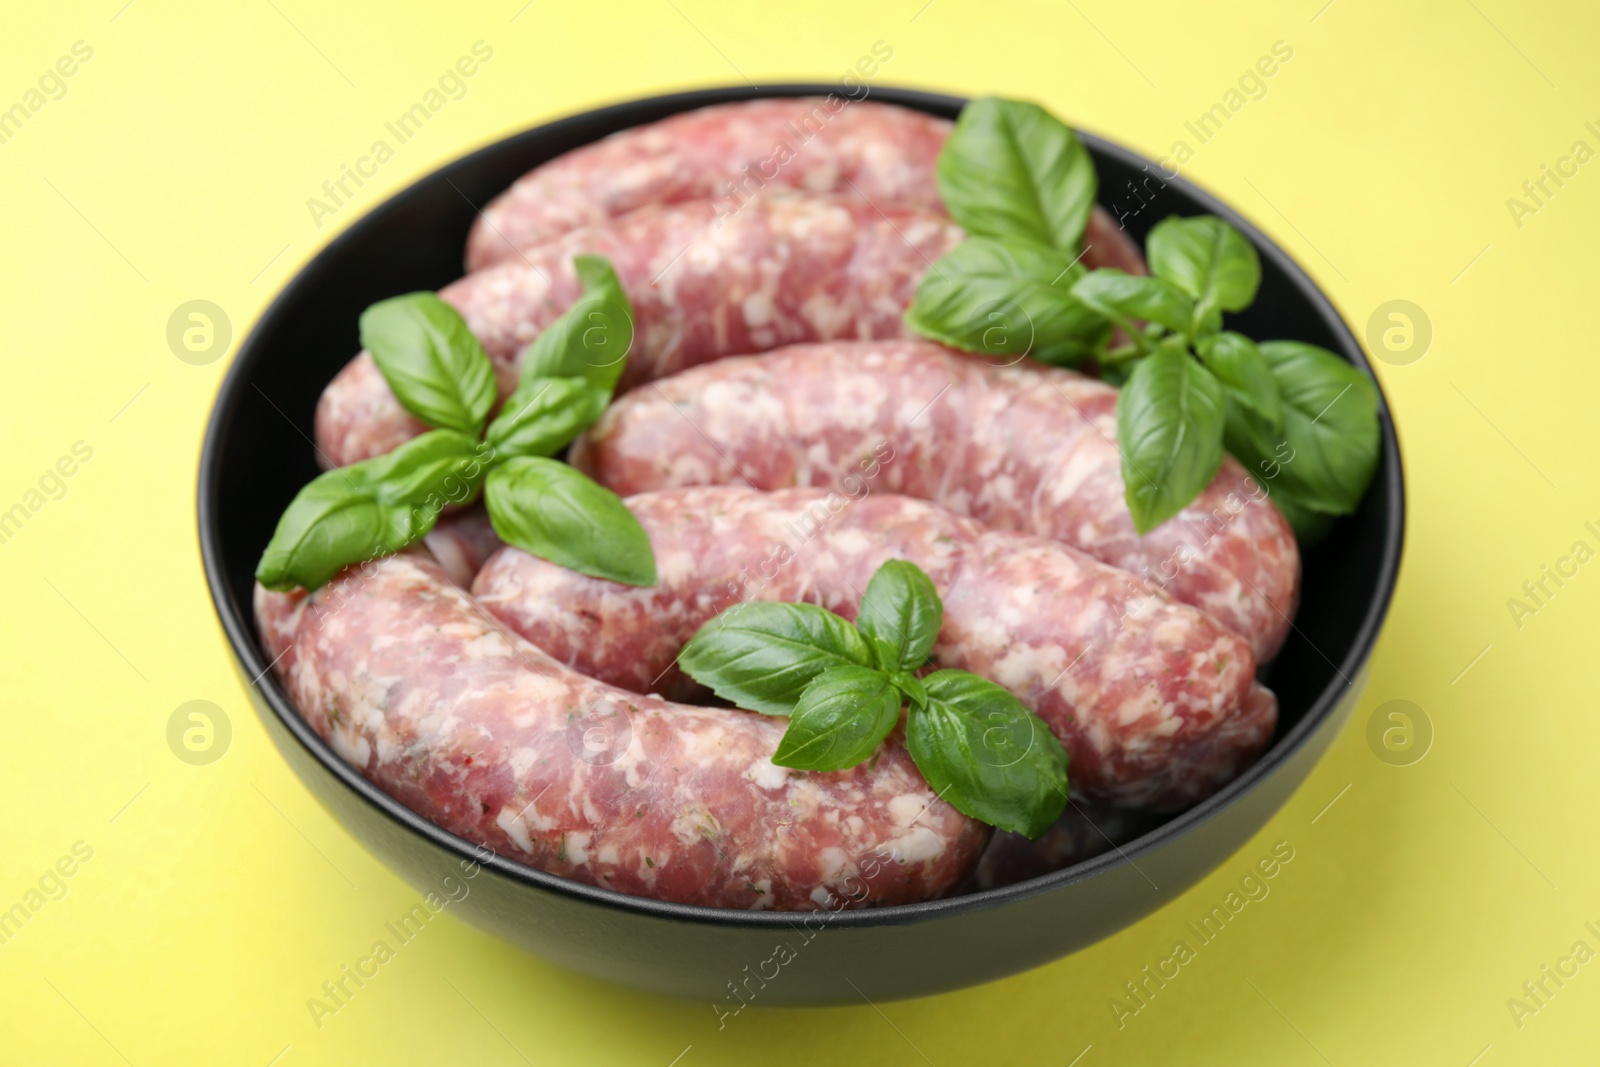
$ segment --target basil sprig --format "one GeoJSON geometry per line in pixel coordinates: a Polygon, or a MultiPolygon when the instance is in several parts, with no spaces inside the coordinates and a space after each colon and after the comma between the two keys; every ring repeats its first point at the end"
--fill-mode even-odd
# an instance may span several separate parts
{"type": "Polygon", "coordinates": [[[1145,245],[1151,276],[1082,268],[1080,246],[1098,184],[1087,152],[1070,129],[1032,103],[984,98],[967,103],[938,161],[938,182],[950,214],[972,236],[929,268],[904,319],[911,329],[944,344],[981,354],[1070,366],[1092,363],[1103,379],[1123,387],[1116,412],[1126,501],[1138,533],[1147,533],[1188,506],[1214,478],[1226,447],[1268,490],[1303,541],[1326,531],[1333,517],[1355,511],[1376,469],[1378,445],[1377,396],[1369,378],[1328,351],[1300,342],[1256,342],[1223,328],[1223,316],[1249,308],[1262,281],[1258,254],[1245,236],[1217,217],[1167,218],[1153,228],[1145,245]]]}
{"type": "Polygon", "coordinates": [[[1153,275],[1143,278],[1112,269],[1093,270],[1072,286],[1075,295],[1113,320],[1128,342],[1099,356],[1126,376],[1116,411],[1126,501],[1138,533],[1145,533],[1187,507],[1214,479],[1223,457],[1228,392],[1240,391],[1242,402],[1271,414],[1277,404],[1277,388],[1270,376],[1249,378],[1261,368],[1252,362],[1249,340],[1236,333],[1216,342],[1223,310],[1239,311],[1253,300],[1260,281],[1260,265],[1253,247],[1219,218],[1207,216],[1188,219],[1169,217],[1154,227],[1147,243],[1153,275]],[[1203,353],[1199,361],[1190,352],[1197,347],[1203,353]]]}
{"type": "Polygon", "coordinates": [[[1222,330],[1222,313],[1241,311],[1253,302],[1261,279],[1259,259],[1250,242],[1220,218],[1166,218],[1154,227],[1147,242],[1152,277],[1138,279],[1116,270],[1093,270],[1073,285],[1074,295],[1112,320],[1129,340],[1095,357],[1125,382],[1116,408],[1125,496],[1137,530],[1143,534],[1186,508],[1214,478],[1226,447],[1265,485],[1302,540],[1310,541],[1326,532],[1330,517],[1355,511],[1377,467],[1377,392],[1366,375],[1328,351],[1302,342],[1277,341],[1258,344],[1236,332],[1222,330]]]}
{"type": "Polygon", "coordinates": [[[816,605],[752,602],[735,605],[704,624],[683,650],[678,663],[688,675],[738,706],[791,719],[771,761],[780,766],[817,771],[841,771],[869,759],[897,724],[907,700],[907,750],[929,784],[957,810],[989,824],[1037,838],[1057,820],[1067,799],[1067,755],[1045,724],[1002,687],[966,672],[946,669],[921,677],[914,673],[926,665],[942,621],[942,604],[929,576],[907,561],[888,561],[874,575],[863,594],[856,625],[816,605]]]}
{"type": "Polygon", "coordinates": [[[430,532],[445,506],[468,503],[483,489],[492,525],[502,539],[534,555],[589,575],[633,585],[653,585],[657,575],[648,535],[618,497],[574,469],[548,457],[559,451],[603,413],[622,372],[634,336],[631,307],[610,264],[599,256],[577,256],[573,265],[584,290],[576,302],[525,349],[520,385],[485,430],[496,389],[493,365],[459,313],[432,293],[413,293],[374,304],[361,316],[361,337],[402,406],[436,428],[384,455],[323,474],[303,488],[283,514],[257,568],[257,579],[270,589],[318,588],[345,566],[397,552],[430,532]]]}

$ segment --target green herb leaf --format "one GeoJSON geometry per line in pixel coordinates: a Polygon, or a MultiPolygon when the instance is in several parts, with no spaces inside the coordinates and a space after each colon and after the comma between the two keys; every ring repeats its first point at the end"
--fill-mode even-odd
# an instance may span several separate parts
{"type": "Polygon", "coordinates": [[[410,503],[440,511],[447,505],[467,504],[474,500],[488,470],[490,457],[480,442],[465,434],[447,430],[436,430],[407,441],[390,452],[355,466],[371,465],[371,483],[384,503],[410,503]]]}
{"type": "Polygon", "coordinates": [[[523,382],[506,402],[498,416],[488,427],[486,439],[498,458],[517,456],[549,456],[561,450],[603,413],[611,397],[610,390],[582,377],[536,377],[523,382]]]}
{"type": "Polygon", "coordinates": [[[892,682],[916,707],[925,707],[928,699],[926,687],[917,676],[906,671],[896,671],[889,676],[892,682]]]}
{"type": "Polygon", "coordinates": [[[1276,498],[1285,493],[1299,509],[1335,515],[1355,512],[1376,470],[1379,448],[1376,388],[1364,373],[1330,352],[1313,345],[1291,341],[1271,341],[1257,346],[1272,372],[1283,401],[1282,432],[1276,432],[1260,416],[1240,406],[1230,407],[1226,435],[1228,448],[1276,498]]]}
{"type": "Polygon", "coordinates": [[[1261,279],[1259,259],[1254,247],[1237,230],[1216,216],[1185,218],[1171,216],[1154,226],[1147,240],[1146,249],[1152,273],[1176,285],[1195,300],[1192,322],[1182,329],[1193,339],[1220,328],[1221,312],[1242,310],[1253,302],[1261,279]]]}
{"type": "Polygon", "coordinates": [[[824,671],[845,666],[873,667],[873,656],[864,639],[849,622],[816,605],[758,602],[737,603],[704,624],[684,648],[677,662],[686,673],[721,697],[743,708],[775,715],[790,715],[805,688],[824,671]]]}
{"type": "Polygon", "coordinates": [[[1067,255],[1044,246],[973,237],[956,246],[925,273],[904,321],[918,333],[957,348],[993,356],[1029,356],[1046,364],[1074,365],[1104,345],[1111,328],[1103,315],[1088,308],[1069,291],[1072,283],[1088,272],[1067,255]]]}
{"type": "Polygon", "coordinates": [[[1208,485],[1217,472],[1223,456],[1224,400],[1222,387],[1211,373],[1181,350],[1163,346],[1135,366],[1117,401],[1117,422],[1126,500],[1138,532],[1143,535],[1184,508],[1208,485]]]}
{"type": "Polygon", "coordinates": [[[410,507],[384,507],[365,485],[353,485],[343,480],[344,470],[328,471],[301,489],[282,516],[256,570],[256,579],[267,588],[281,591],[300,586],[314,591],[346,565],[387,554],[425,534],[413,522],[410,507]]]}
{"type": "Polygon", "coordinates": [[[549,458],[520,456],[504,461],[489,473],[485,491],[491,525],[503,540],[531,554],[583,574],[636,586],[651,586],[657,581],[655,563],[648,535],[619,497],[568,465],[549,458]]]}
{"type": "Polygon", "coordinates": [[[924,666],[942,625],[942,603],[930,577],[914,564],[903,560],[890,560],[881,565],[871,578],[861,599],[856,626],[873,650],[878,664],[886,672],[913,671],[924,666]]]}
{"type": "Polygon", "coordinates": [[[1201,359],[1221,383],[1229,398],[1257,413],[1271,427],[1278,429],[1282,427],[1283,409],[1282,401],[1272,368],[1249,338],[1232,331],[1226,331],[1202,339],[1197,347],[1201,359]]]}
{"type": "Polygon", "coordinates": [[[491,361],[458,312],[431,292],[417,292],[385,300],[368,307],[360,316],[360,337],[398,400],[406,409],[431,426],[477,435],[497,396],[496,379],[491,361]]]}
{"type": "Polygon", "coordinates": [[[560,377],[582,377],[609,392],[613,390],[624,368],[635,335],[633,310],[610,263],[601,256],[582,255],[574,257],[574,267],[584,291],[571,307],[546,328],[523,352],[521,374],[525,383],[537,378],[560,377]]]}
{"type": "Polygon", "coordinates": [[[897,724],[902,706],[901,694],[882,671],[856,666],[840,666],[828,670],[809,682],[796,703],[787,730],[770,761],[780,766],[817,771],[836,771],[852,767],[870,757],[897,724]]]}
{"type": "Polygon", "coordinates": [[[911,711],[905,733],[910,754],[930,785],[957,810],[991,825],[1037,839],[1058,819],[1067,801],[1067,754],[1045,724],[1007,691],[994,683],[963,671],[940,670],[927,677],[928,707],[911,711]]]}
{"type": "Polygon", "coordinates": [[[1142,333],[1136,325],[1136,321],[1150,321],[1177,332],[1187,332],[1194,312],[1194,304],[1190,297],[1171,283],[1160,278],[1131,275],[1113,268],[1104,268],[1089,272],[1072,286],[1072,293],[1087,306],[1110,319],[1132,337],[1142,333]]]}
{"type": "Polygon", "coordinates": [[[600,256],[582,255],[574,257],[574,268],[585,291],[571,308],[543,331],[523,353],[521,383],[488,430],[486,437],[498,456],[548,456],[558,452],[601,415],[624,368],[633,337],[633,311],[609,262],[600,256]]]}
{"type": "Polygon", "coordinates": [[[425,433],[383,456],[324,473],[300,490],[283,514],[257,568],[256,577],[267,589],[284,590],[298,586],[315,590],[348,565],[391,554],[422,537],[432,528],[445,505],[470,502],[484,479],[487,462],[477,441],[449,429],[425,433]]]}
{"type": "Polygon", "coordinates": [[[937,162],[938,188],[951,217],[971,235],[1037,242],[1075,256],[1096,196],[1097,176],[1087,150],[1069,128],[1035,104],[995,98],[979,98],[966,103],[937,162]]]}

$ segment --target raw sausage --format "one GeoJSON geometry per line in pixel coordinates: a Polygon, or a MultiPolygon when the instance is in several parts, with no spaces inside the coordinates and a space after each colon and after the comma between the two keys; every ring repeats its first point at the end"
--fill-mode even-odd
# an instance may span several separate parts
{"type": "Polygon", "coordinates": [[[872,489],[924,498],[997,528],[1019,530],[1054,538],[1165,587],[1176,599],[1197,606],[1249,640],[1259,661],[1270,659],[1284,642],[1297,601],[1300,568],[1297,544],[1287,522],[1236,460],[1226,457],[1214,482],[1184,512],[1141,537],[1126,507],[1115,432],[1115,388],[1075,373],[1025,362],[1001,368],[922,340],[799,346],[696,368],[620,398],[574,446],[570,461],[622,496],[668,486],[739,483],[765,490],[797,485],[845,487],[881,441],[893,448],[872,489]]]}
{"type": "MultiPolygon", "coordinates": [[[[471,272],[515,258],[518,251],[540,246],[580,226],[595,225],[646,206],[700,200],[712,202],[720,220],[747,208],[763,190],[791,189],[814,194],[848,194],[885,209],[895,205],[944,212],[934,171],[952,123],[902,106],[834,98],[763,99],[706,107],[619,132],[534,168],[487,205],[468,237],[466,268],[471,272]]],[[[1087,263],[1144,273],[1142,256],[1107,212],[1096,207],[1085,236],[1087,263]]]]}
{"type": "Polygon", "coordinates": [[[961,815],[933,794],[895,734],[873,764],[833,774],[790,771],[769,762],[785,725],[776,719],[737,710],[694,707],[629,693],[578,674],[499,626],[419,548],[347,570],[312,596],[256,590],[257,622],[279,678],[307,721],[347,761],[406,806],[455,834],[553,874],[639,896],[725,908],[811,910],[907,903],[939,896],[965,876],[988,837],[988,828],[961,815]]]}
{"type": "Polygon", "coordinates": [[[467,247],[467,270],[479,270],[583,225],[592,225],[648,205],[719,199],[726,214],[762,188],[791,188],[813,193],[852,192],[881,203],[938,208],[938,194],[929,177],[950,128],[948,121],[890,105],[834,100],[845,105],[834,110],[821,98],[753,100],[698,109],[618,133],[566,153],[528,172],[488,205],[472,228],[467,247]]]}
{"type": "MultiPolygon", "coordinates": [[[[580,230],[495,268],[471,275],[444,288],[439,295],[459,310],[494,362],[502,399],[516,386],[519,352],[576,299],[581,290],[570,260],[579,252],[608,256],[634,308],[636,335],[619,391],[705,361],[804,341],[901,336],[901,316],[927,266],[962,239],[961,230],[940,215],[890,205],[880,211],[855,198],[763,197],[717,228],[713,205],[704,201],[646,209],[604,226],[580,230]]],[[[384,453],[427,429],[397,402],[369,355],[362,353],[327,386],[316,410],[316,437],[323,465],[341,466],[384,453]]]]}
{"type": "Polygon", "coordinates": [[[863,492],[856,498],[809,488],[765,493],[737,487],[709,486],[642,493],[625,501],[651,537],[659,575],[657,586],[643,589],[590,578],[507,547],[490,559],[473,584],[475,598],[509,627],[578,671],[635,692],[650,692],[690,637],[719,611],[745,600],[810,601],[850,619],[873,572],[888,559],[908,559],[928,573],[944,602],[944,622],[933,653],[941,666],[967,670],[1006,686],[1050,727],[1069,752],[1072,789],[1123,806],[1179,811],[1214,791],[1247,766],[1270,740],[1276,720],[1276,698],[1254,683],[1254,660],[1247,642],[1198,610],[1171,600],[1150,584],[1052,540],[983,527],[919,499],[863,492]]]}

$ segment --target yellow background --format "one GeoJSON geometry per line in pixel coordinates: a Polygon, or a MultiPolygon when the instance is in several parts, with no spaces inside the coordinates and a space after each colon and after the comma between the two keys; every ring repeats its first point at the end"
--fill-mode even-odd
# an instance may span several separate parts
{"type": "Polygon", "coordinates": [[[1588,164],[1519,228],[1505,202],[1600,121],[1595,12],[1573,2],[1530,8],[1502,0],[1228,2],[1147,7],[1105,0],[1000,4],[967,0],[761,4],[682,0],[326,4],[296,0],[11,5],[0,40],[0,107],[8,106],[79,39],[95,54],[0,152],[4,387],[0,389],[0,510],[19,500],[77,440],[95,454],[0,552],[5,739],[0,748],[0,908],[10,907],[78,840],[94,855],[0,952],[0,1063],[309,1065],[357,1063],[918,1064],[1536,1064],[1593,1062],[1600,1035],[1600,963],[1590,963],[1519,1029],[1505,1002],[1600,923],[1600,855],[1593,842],[1600,564],[1585,567],[1519,629],[1505,603],[1600,520],[1594,470],[1600,366],[1592,349],[1600,164],[1588,164]],[[323,813],[270,746],[233,671],[202,579],[193,512],[202,425],[228,359],[193,367],[168,350],[165,323],[178,304],[207,298],[227,310],[237,343],[277,289],[341,227],[434,166],[528,125],[605,102],[709,83],[836,78],[881,39],[895,49],[877,82],[1036,98],[1070,121],[1158,157],[1277,40],[1295,55],[1184,169],[1278,239],[1324,286],[1358,334],[1380,303],[1406,298],[1426,310],[1435,339],[1420,362],[1378,367],[1401,428],[1409,493],[1408,549],[1397,598],[1354,721],[1264,834],[1174,905],[1084,953],[1009,980],[922,1001],[811,1011],[747,1011],[719,1032],[711,1009],[575,978],[447,916],[435,920],[338,1014],[315,1027],[305,1003],[417,899],[323,813]],[[1297,851],[1272,888],[1120,1031],[1106,1003],[1279,839],[1297,851]],[[480,38],[495,57],[321,230],[304,204],[480,38]],[[1419,704],[1436,733],[1425,759],[1401,768],[1379,761],[1364,737],[1372,710],[1394,698],[1419,704]],[[235,733],[224,758],[204,767],[180,762],[165,741],[173,709],[196,698],[222,706],[235,733]]]}

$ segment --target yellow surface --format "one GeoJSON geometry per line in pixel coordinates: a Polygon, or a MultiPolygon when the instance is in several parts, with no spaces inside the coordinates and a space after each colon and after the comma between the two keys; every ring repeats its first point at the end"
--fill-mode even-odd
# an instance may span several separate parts
{"type": "Polygon", "coordinates": [[[1594,313],[1600,164],[1589,163],[1518,220],[1506,201],[1600,128],[1595,11],[1573,1],[1532,11],[1505,0],[1168,4],[1163,12],[1105,0],[1000,4],[963,0],[765,4],[678,0],[322,4],[300,0],[11,5],[0,41],[0,109],[11,105],[80,40],[93,53],[1,148],[5,388],[0,390],[0,511],[20,501],[77,441],[93,450],[0,548],[5,737],[0,753],[0,907],[40,905],[0,949],[0,1063],[164,1064],[531,1063],[746,1064],[1537,1064],[1593,1062],[1600,1035],[1600,964],[1587,963],[1518,1021],[1506,1003],[1583,941],[1600,950],[1600,858],[1592,844],[1598,724],[1592,706],[1600,569],[1586,564],[1517,624],[1506,601],[1595,533],[1600,365],[1580,323],[1594,313]],[[1421,361],[1378,367],[1402,430],[1410,498],[1408,552],[1397,598],[1357,715],[1302,789],[1259,837],[1174,905],[1092,949],[1014,979],[922,1001],[815,1011],[747,1011],[719,1032],[712,1010],[575,978],[443,915],[335,1015],[314,1023],[306,1002],[417,896],[347,837],[291,775],[269,743],[234,675],[202,579],[193,514],[201,428],[228,359],[191,366],[168,349],[167,318],[187,300],[213,300],[230,317],[235,346],[278,287],[341,227],[435,165],[548,117],[676,87],[839,76],[880,39],[895,49],[877,82],[1034,97],[1081,126],[1160,157],[1278,41],[1294,53],[1183,169],[1242,210],[1309,268],[1360,334],[1379,305],[1402,298],[1425,309],[1435,336],[1421,361]],[[1120,1029],[1108,1004],[1280,840],[1295,850],[1270,890],[1120,1029]],[[305,203],[479,39],[494,55],[440,113],[319,229],[305,203]],[[1387,765],[1367,746],[1366,719],[1389,700],[1411,700],[1432,721],[1432,749],[1412,766],[1387,765]],[[232,723],[231,747],[209,766],[180,762],[166,740],[169,717],[191,700],[213,701],[232,723]]]}

